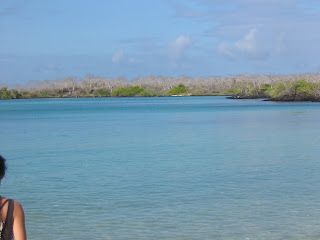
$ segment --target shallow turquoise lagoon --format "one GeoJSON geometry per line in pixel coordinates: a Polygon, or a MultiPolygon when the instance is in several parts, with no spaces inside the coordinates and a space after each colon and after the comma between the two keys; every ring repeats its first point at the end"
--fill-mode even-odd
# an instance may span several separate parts
{"type": "Polygon", "coordinates": [[[270,239],[320,239],[320,103],[278,103],[259,100],[233,100],[222,97],[165,97],[161,98],[107,98],[4,100],[0,101],[0,154],[7,158],[9,172],[1,184],[1,194],[19,200],[25,208],[28,239],[143,239],[233,239],[237,240],[270,239]]]}

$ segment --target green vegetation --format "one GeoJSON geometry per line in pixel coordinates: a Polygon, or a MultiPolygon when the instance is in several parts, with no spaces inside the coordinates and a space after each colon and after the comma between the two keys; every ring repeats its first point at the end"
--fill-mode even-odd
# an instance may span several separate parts
{"type": "Polygon", "coordinates": [[[268,89],[269,91],[270,85],[268,84],[264,84],[262,85],[256,84],[253,82],[246,82],[246,83],[238,86],[234,88],[229,89],[228,94],[229,92],[232,97],[232,98],[245,99],[263,98],[267,98],[269,97],[267,93],[268,89]]]}
{"type": "Polygon", "coordinates": [[[180,95],[185,94],[188,90],[188,89],[184,84],[180,84],[174,87],[169,91],[168,90],[168,95],[180,95]]]}
{"type": "Polygon", "coordinates": [[[13,89],[14,90],[9,90],[5,87],[4,87],[0,89],[0,99],[13,99],[20,98],[21,96],[21,95],[17,90],[13,89]]]}
{"type": "Polygon", "coordinates": [[[195,93],[191,93],[190,96],[227,96],[231,94],[225,93],[216,93],[200,92],[193,92],[195,93]]]}
{"type": "Polygon", "coordinates": [[[15,88],[4,87],[0,88],[0,99],[37,98],[59,98],[82,97],[146,97],[169,96],[207,96],[228,95],[232,98],[240,99],[259,98],[264,98],[276,101],[320,101],[320,73],[318,74],[290,75],[244,75],[223,77],[193,78],[184,76],[177,78],[166,77],[160,76],[156,77],[152,76],[135,78],[133,81],[128,81],[124,78],[112,79],[88,75],[82,79],[69,78],[53,80],[37,81],[32,81],[28,83],[27,88],[16,84],[15,88]]]}
{"type": "Polygon", "coordinates": [[[154,92],[148,91],[138,86],[134,86],[129,88],[125,87],[119,88],[112,92],[111,95],[113,97],[154,97],[158,95],[154,92]]]}
{"type": "Polygon", "coordinates": [[[110,96],[110,92],[108,90],[102,89],[97,89],[99,90],[95,90],[93,93],[93,96],[98,97],[106,97],[110,96]]]}
{"type": "Polygon", "coordinates": [[[230,89],[229,91],[233,98],[267,98],[274,101],[320,101],[320,83],[309,82],[304,79],[300,80],[284,82],[280,82],[273,86],[269,84],[264,84],[260,87],[256,86],[245,87],[241,89],[235,88],[230,89]]]}
{"type": "Polygon", "coordinates": [[[241,93],[241,90],[237,88],[233,88],[229,89],[228,93],[232,95],[236,95],[241,93]]]}
{"type": "Polygon", "coordinates": [[[309,82],[304,79],[300,80],[284,83],[279,83],[274,87],[272,89],[272,87],[267,90],[267,94],[268,94],[271,100],[284,101],[319,101],[320,88],[320,84],[318,83],[309,82]]]}

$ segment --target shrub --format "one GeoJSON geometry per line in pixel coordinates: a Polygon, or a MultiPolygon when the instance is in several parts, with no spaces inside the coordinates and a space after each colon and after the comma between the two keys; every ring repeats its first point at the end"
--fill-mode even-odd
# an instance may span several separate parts
{"type": "Polygon", "coordinates": [[[6,87],[4,87],[0,89],[0,99],[11,99],[12,97],[10,93],[10,89],[9,91],[6,87]]]}
{"type": "Polygon", "coordinates": [[[146,97],[156,97],[159,95],[155,92],[146,90],[144,90],[140,92],[135,96],[146,97]]]}
{"type": "Polygon", "coordinates": [[[295,82],[294,81],[294,85],[296,93],[297,94],[302,93],[300,92],[307,94],[308,96],[314,93],[315,90],[317,86],[317,84],[311,82],[307,82],[304,78],[303,80],[299,80],[295,82]]]}
{"type": "Polygon", "coordinates": [[[127,90],[127,96],[135,96],[144,91],[144,89],[138,86],[134,86],[132,87],[127,90]]]}
{"type": "Polygon", "coordinates": [[[168,90],[168,95],[180,95],[185,93],[189,90],[188,89],[184,84],[180,84],[170,90],[169,92],[168,90]]]}
{"type": "Polygon", "coordinates": [[[14,99],[21,98],[21,94],[16,90],[15,89],[11,90],[10,90],[5,87],[4,87],[0,89],[0,99],[14,99]]]}
{"type": "Polygon", "coordinates": [[[112,92],[111,95],[111,96],[116,97],[124,97],[133,96],[137,96],[144,91],[145,91],[144,89],[138,86],[134,86],[129,88],[125,87],[119,88],[112,92]]]}
{"type": "Polygon", "coordinates": [[[114,97],[125,96],[128,89],[129,88],[123,87],[121,88],[119,88],[115,90],[111,93],[111,96],[114,97]]]}
{"type": "Polygon", "coordinates": [[[93,93],[94,96],[97,97],[105,97],[110,96],[110,92],[108,90],[102,89],[97,89],[99,90],[95,90],[93,93]]]}
{"type": "Polygon", "coordinates": [[[279,83],[273,88],[268,89],[267,91],[273,100],[290,101],[304,101],[315,100],[316,96],[315,92],[320,88],[319,84],[305,81],[307,80],[301,79],[303,80],[292,81],[294,82],[279,83]]]}
{"type": "Polygon", "coordinates": [[[237,88],[232,88],[228,90],[228,93],[232,94],[232,95],[241,93],[241,90],[237,88]]]}

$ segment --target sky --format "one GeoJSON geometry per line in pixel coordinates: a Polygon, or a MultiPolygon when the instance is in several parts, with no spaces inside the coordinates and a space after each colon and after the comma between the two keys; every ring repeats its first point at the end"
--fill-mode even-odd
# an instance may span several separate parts
{"type": "Polygon", "coordinates": [[[243,74],[281,74],[316,73],[320,71],[320,0],[119,0],[115,1],[93,0],[0,0],[0,85],[26,84],[30,80],[42,81],[70,77],[82,78],[89,74],[112,78],[125,77],[130,80],[151,75],[177,77],[183,75],[193,77],[223,76],[243,74]]]}

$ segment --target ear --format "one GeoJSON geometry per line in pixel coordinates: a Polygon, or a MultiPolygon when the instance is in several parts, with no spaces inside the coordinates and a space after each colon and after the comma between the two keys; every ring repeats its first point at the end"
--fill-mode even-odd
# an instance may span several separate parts
{"type": "Polygon", "coordinates": [[[5,175],[0,175],[0,180],[2,180],[4,176],[5,175]]]}

